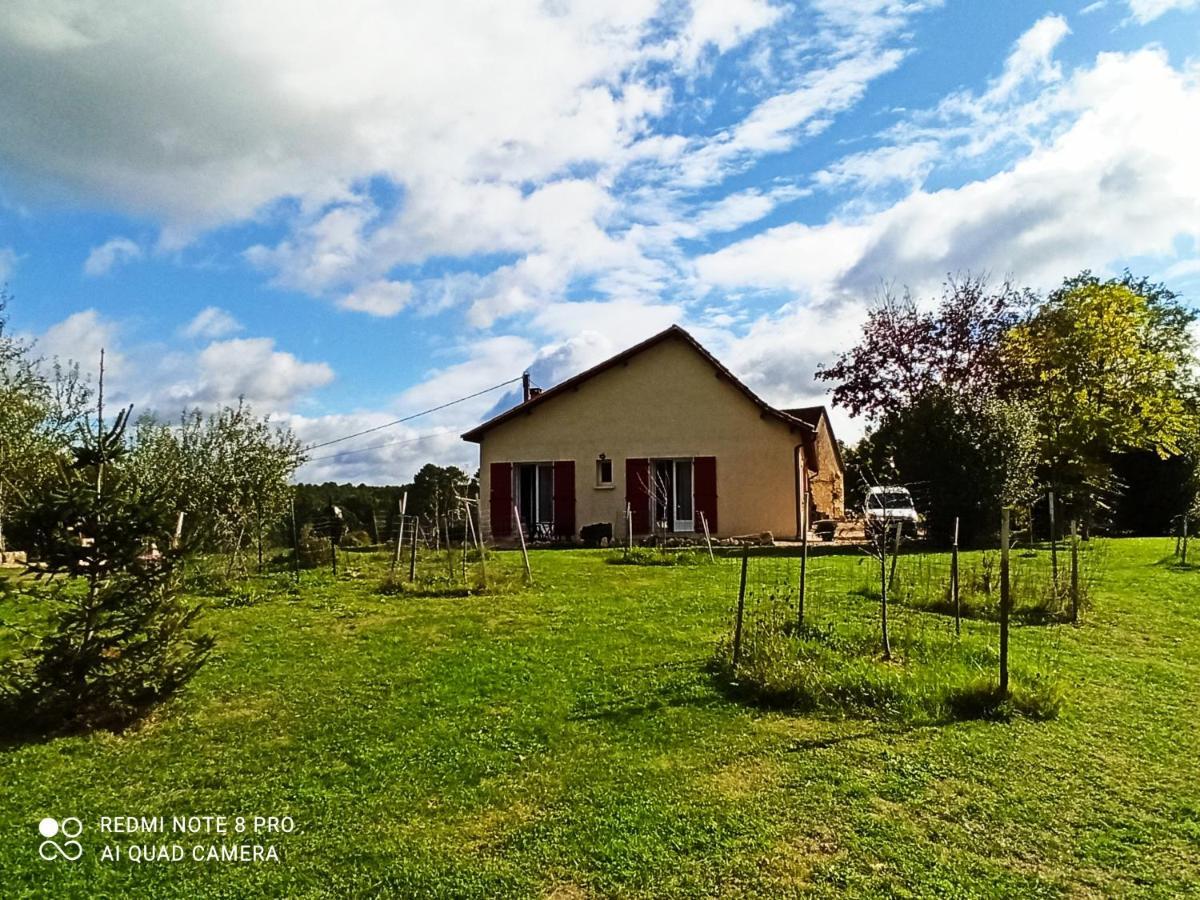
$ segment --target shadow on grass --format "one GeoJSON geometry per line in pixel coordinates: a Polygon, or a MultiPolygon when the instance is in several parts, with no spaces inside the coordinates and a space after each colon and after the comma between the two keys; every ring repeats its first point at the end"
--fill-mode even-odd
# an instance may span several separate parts
{"type": "Polygon", "coordinates": [[[980,677],[964,684],[943,675],[920,677],[899,672],[893,664],[866,657],[803,660],[769,656],[735,669],[727,656],[718,653],[708,664],[714,688],[732,702],[763,710],[900,723],[913,727],[919,725],[935,726],[970,720],[1006,721],[1018,716],[1036,720],[1053,719],[1060,713],[1065,698],[1059,682],[1039,675],[1012,678],[1005,692],[990,677],[980,677]]]}
{"type": "Polygon", "coordinates": [[[688,660],[620,670],[611,674],[636,677],[663,670],[678,672],[682,675],[666,682],[654,685],[647,690],[614,697],[581,700],[567,717],[571,721],[603,721],[617,723],[627,723],[641,716],[670,708],[702,708],[714,706],[723,702],[723,698],[703,676],[703,660],[688,660]]]}
{"type": "Polygon", "coordinates": [[[1169,555],[1154,563],[1155,567],[1165,568],[1171,571],[1184,573],[1189,572],[1200,571],[1200,564],[1189,562],[1185,563],[1180,561],[1178,557],[1174,555],[1169,555]]]}

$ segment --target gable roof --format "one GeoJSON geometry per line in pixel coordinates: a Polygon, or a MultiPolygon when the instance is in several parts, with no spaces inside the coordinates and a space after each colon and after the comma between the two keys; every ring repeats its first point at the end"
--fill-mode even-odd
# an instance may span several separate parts
{"type": "Polygon", "coordinates": [[[827,409],[823,404],[809,407],[794,408],[783,410],[787,414],[803,421],[811,426],[816,433],[823,418],[829,429],[834,456],[840,468],[844,471],[844,464],[837,439],[833,435],[832,424],[829,419],[827,409]]]}
{"type": "Polygon", "coordinates": [[[479,442],[486,432],[547,401],[580,385],[598,375],[669,339],[681,339],[713,366],[719,376],[725,379],[742,393],[765,414],[793,427],[815,433],[816,425],[767,404],[736,377],[689,333],[678,325],[673,325],[663,331],[591,368],[533,396],[523,402],[462,434],[463,440],[479,442]]]}

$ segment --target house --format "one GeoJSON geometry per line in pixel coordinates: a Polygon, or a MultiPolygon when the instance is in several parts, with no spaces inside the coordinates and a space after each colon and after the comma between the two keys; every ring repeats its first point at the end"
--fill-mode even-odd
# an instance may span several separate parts
{"type": "Polygon", "coordinates": [[[533,539],[572,539],[586,524],[609,523],[616,537],[627,535],[627,507],[635,536],[663,530],[673,533],[702,533],[705,524],[715,537],[771,531],[776,537],[795,537],[815,518],[840,518],[843,513],[843,465],[825,408],[775,409],[756,395],[681,327],[674,326],[545,392],[528,392],[523,402],[463,434],[463,439],[480,444],[480,520],[493,541],[505,542],[516,535],[517,520],[533,539]]]}

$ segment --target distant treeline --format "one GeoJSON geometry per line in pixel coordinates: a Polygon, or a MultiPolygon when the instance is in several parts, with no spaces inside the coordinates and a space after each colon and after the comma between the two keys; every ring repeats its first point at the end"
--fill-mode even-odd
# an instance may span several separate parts
{"type": "Polygon", "coordinates": [[[478,493],[478,480],[457,467],[425,464],[410,483],[385,486],[328,482],[321,484],[300,484],[295,486],[296,519],[298,528],[319,526],[329,518],[331,506],[337,506],[341,511],[346,531],[364,536],[372,543],[381,543],[392,539],[396,533],[400,504],[407,493],[407,514],[419,516],[428,521],[448,515],[456,523],[461,517],[462,504],[457,498],[465,496],[476,498],[478,493]]]}

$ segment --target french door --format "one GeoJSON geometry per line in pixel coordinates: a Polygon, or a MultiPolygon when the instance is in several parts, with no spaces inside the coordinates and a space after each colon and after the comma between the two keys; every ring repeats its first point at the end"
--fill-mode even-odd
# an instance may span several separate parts
{"type": "Polygon", "coordinates": [[[695,530],[693,459],[660,459],[653,461],[654,482],[652,496],[656,521],[671,532],[691,532],[695,530]]]}
{"type": "Polygon", "coordinates": [[[553,495],[553,463],[535,463],[514,465],[514,485],[520,513],[521,524],[527,535],[535,537],[546,537],[553,533],[554,508],[553,495]]]}

